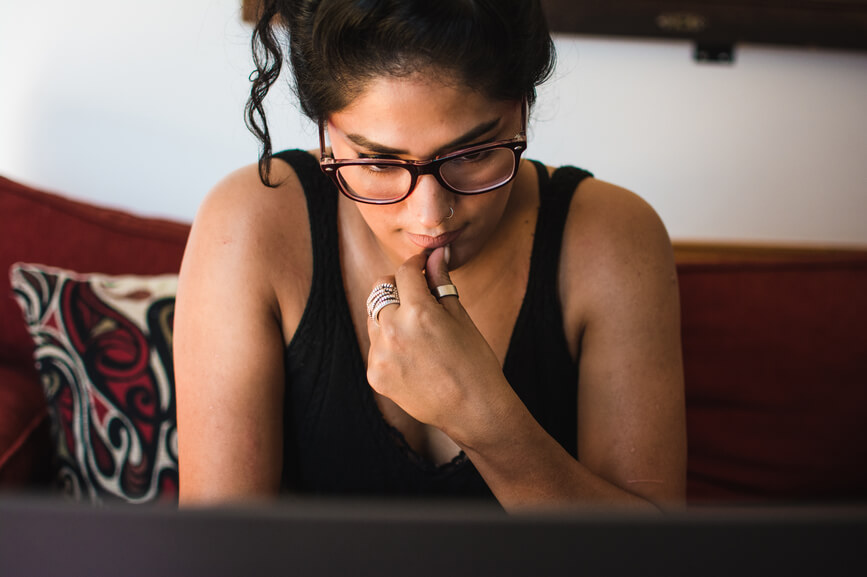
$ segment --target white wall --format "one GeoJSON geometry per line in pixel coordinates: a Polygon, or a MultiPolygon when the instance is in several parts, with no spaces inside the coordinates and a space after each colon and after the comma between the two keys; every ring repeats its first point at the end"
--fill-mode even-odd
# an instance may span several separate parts
{"type": "MultiPolygon", "coordinates": [[[[641,194],[658,209],[674,238],[734,239],[867,245],[867,54],[740,46],[735,66],[693,63],[689,43],[557,38],[560,66],[554,81],[542,90],[531,131],[530,156],[553,164],[574,163],[641,194]]],[[[248,88],[250,28],[240,22],[240,0],[62,1],[5,0],[0,7],[0,174],[71,196],[142,213],[191,220],[203,195],[225,172],[256,160],[257,144],[244,128],[242,112],[248,88]]],[[[271,99],[277,147],[316,147],[315,131],[298,113],[287,90],[271,99]]]]}

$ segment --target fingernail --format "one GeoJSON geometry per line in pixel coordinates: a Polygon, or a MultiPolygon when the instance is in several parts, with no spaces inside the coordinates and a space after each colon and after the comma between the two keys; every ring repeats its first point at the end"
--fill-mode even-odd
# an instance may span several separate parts
{"type": "Polygon", "coordinates": [[[444,261],[446,265],[448,265],[450,260],[450,244],[446,244],[444,248],[444,261]]]}

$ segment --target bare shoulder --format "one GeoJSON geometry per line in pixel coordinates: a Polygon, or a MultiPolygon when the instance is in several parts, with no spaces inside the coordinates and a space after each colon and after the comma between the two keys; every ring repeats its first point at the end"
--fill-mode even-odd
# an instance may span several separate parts
{"type": "Polygon", "coordinates": [[[624,188],[593,178],[586,178],[577,188],[573,196],[564,232],[560,266],[559,291],[563,308],[565,327],[571,352],[576,355],[589,325],[595,322],[617,323],[621,330],[634,330],[636,323],[664,322],[670,324],[679,322],[676,269],[670,239],[662,221],[653,208],[638,195],[624,188]]]}
{"type": "Polygon", "coordinates": [[[301,184],[291,167],[282,161],[274,161],[271,176],[276,188],[268,187],[260,181],[257,164],[248,165],[227,175],[208,193],[195,218],[185,255],[181,279],[209,271],[209,276],[223,276],[223,285],[236,283],[261,301],[266,298],[275,314],[287,314],[292,317],[292,310],[303,306],[309,286],[312,264],[307,208],[301,184]]]}
{"type": "Polygon", "coordinates": [[[673,281],[674,263],[670,239],[662,221],[654,209],[638,195],[624,188],[593,178],[587,178],[579,185],[573,197],[563,239],[565,281],[579,279],[584,290],[590,290],[605,295],[615,294],[622,289],[638,289],[656,281],[668,285],[673,281]]]}
{"type": "Polygon", "coordinates": [[[246,255],[249,260],[267,259],[275,249],[281,252],[298,244],[299,237],[308,236],[306,204],[300,183],[292,168],[281,162],[273,162],[271,177],[276,187],[268,187],[260,181],[257,164],[249,165],[228,174],[210,191],[196,216],[193,228],[195,238],[202,237],[218,246],[236,246],[243,250],[251,248],[248,243],[255,243],[257,249],[246,255]]]}

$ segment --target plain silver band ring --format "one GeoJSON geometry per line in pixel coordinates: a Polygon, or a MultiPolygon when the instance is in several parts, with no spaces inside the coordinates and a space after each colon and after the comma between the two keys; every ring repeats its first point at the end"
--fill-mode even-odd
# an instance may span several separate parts
{"type": "Polygon", "coordinates": [[[436,296],[437,300],[446,296],[452,296],[459,297],[458,293],[457,288],[454,284],[446,284],[435,287],[432,292],[436,296]]]}

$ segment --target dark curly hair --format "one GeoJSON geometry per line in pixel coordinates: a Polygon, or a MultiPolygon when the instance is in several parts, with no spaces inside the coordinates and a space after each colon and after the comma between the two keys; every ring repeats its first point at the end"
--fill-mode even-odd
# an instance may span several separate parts
{"type": "Polygon", "coordinates": [[[252,85],[245,112],[247,125],[260,141],[259,175],[263,183],[270,186],[271,140],[263,104],[268,91],[280,75],[287,45],[293,80],[293,87],[304,113],[315,122],[347,106],[364,88],[371,79],[384,76],[401,77],[426,68],[442,69],[466,85],[498,100],[519,100],[525,97],[531,105],[535,99],[535,88],[551,75],[555,58],[554,47],[538,0],[264,0],[252,39],[254,70],[250,77],[252,85]]]}

